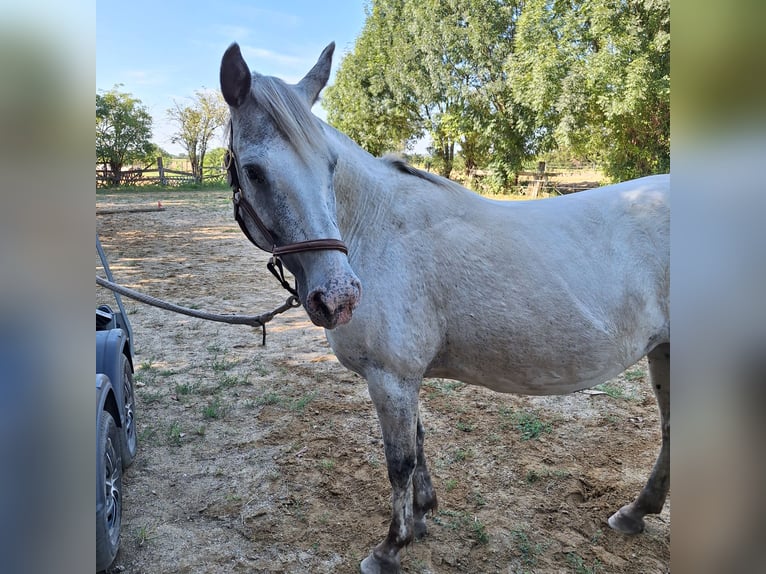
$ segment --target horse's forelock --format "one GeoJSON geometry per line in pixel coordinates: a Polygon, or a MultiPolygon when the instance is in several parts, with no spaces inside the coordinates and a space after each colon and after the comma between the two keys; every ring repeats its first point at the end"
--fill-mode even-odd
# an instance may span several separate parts
{"type": "Polygon", "coordinates": [[[308,158],[320,143],[324,141],[317,122],[304,99],[294,90],[280,79],[266,76],[254,75],[252,92],[258,105],[266,111],[277,127],[280,132],[296,149],[302,157],[308,158]]]}

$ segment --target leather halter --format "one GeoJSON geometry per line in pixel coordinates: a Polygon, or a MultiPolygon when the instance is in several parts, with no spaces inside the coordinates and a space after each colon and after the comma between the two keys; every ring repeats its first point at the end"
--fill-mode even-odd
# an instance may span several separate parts
{"type": "Polygon", "coordinates": [[[251,204],[244,196],[238,175],[238,163],[230,143],[225,155],[224,161],[229,181],[233,194],[234,216],[240,228],[251,243],[260,249],[271,253],[272,257],[267,265],[268,270],[278,279],[282,287],[298,298],[297,287],[293,287],[285,280],[283,266],[279,256],[311,251],[326,250],[338,250],[347,255],[349,250],[343,241],[335,239],[314,239],[278,246],[271,232],[259,216],[251,204]],[[257,243],[247,227],[241,211],[244,211],[257,228],[265,240],[270,244],[270,248],[265,248],[257,243]]]}

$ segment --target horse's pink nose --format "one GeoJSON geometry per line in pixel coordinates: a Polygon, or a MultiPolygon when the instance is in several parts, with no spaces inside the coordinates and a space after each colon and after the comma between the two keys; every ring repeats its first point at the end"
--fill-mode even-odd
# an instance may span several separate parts
{"type": "Polygon", "coordinates": [[[361,292],[361,285],[357,279],[353,279],[343,286],[335,286],[317,289],[307,295],[306,308],[311,319],[316,325],[329,329],[347,323],[351,320],[353,312],[360,300],[361,292]]]}

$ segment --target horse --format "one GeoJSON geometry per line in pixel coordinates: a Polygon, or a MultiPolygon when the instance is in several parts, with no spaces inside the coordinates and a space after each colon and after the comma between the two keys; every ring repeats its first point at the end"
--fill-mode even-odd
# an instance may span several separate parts
{"type": "Polygon", "coordinates": [[[229,171],[234,192],[235,216],[247,237],[257,246],[272,253],[272,266],[285,266],[296,279],[295,293],[311,321],[322,328],[340,364],[364,377],[379,420],[391,490],[391,520],[387,535],[359,565],[364,574],[401,572],[400,548],[427,533],[426,516],[438,506],[423,447],[425,432],[419,413],[419,390],[424,377],[450,378],[502,392],[535,395],[564,394],[591,387],[615,376],[646,355],[661,417],[662,448],[647,482],[635,500],[617,510],[607,521],[616,531],[635,535],[645,529],[644,516],[662,511],[669,487],[669,422],[670,336],[669,313],[669,174],[651,176],[555,198],[510,202],[487,199],[449,180],[415,168],[393,156],[375,157],[310,112],[329,79],[334,43],[327,46],[309,72],[295,85],[250,70],[235,42],[223,53],[219,85],[230,112],[229,171]]]}

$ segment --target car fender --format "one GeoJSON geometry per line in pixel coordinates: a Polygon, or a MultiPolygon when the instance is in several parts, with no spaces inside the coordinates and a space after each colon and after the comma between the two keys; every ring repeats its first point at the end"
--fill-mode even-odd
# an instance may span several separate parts
{"type": "Polygon", "coordinates": [[[117,425],[122,428],[125,422],[123,378],[122,365],[122,357],[126,356],[129,361],[129,350],[126,346],[128,342],[128,337],[122,329],[117,328],[96,332],[96,373],[106,375],[111,382],[111,387],[115,397],[117,407],[117,411],[112,413],[117,425]]]}

